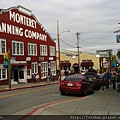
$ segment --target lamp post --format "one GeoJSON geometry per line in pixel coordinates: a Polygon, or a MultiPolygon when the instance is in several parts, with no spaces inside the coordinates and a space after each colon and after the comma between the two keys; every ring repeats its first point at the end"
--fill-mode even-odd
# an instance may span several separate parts
{"type": "Polygon", "coordinates": [[[80,33],[78,31],[76,34],[77,38],[77,42],[78,54],[78,64],[79,66],[78,71],[80,74],[80,57],[79,50],[80,46],[79,48],[79,43],[80,33]]]}
{"type": "Polygon", "coordinates": [[[60,52],[60,34],[61,34],[65,32],[71,32],[68,30],[69,31],[65,31],[59,32],[59,24],[57,19],[57,31],[58,43],[58,54],[59,62],[59,66],[60,74],[59,72],[60,78],[60,82],[61,80],[61,65],[60,52]]]}

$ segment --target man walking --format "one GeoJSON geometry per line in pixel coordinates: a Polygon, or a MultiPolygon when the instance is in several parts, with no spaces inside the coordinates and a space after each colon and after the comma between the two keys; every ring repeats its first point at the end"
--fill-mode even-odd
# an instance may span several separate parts
{"type": "Polygon", "coordinates": [[[110,89],[109,88],[109,85],[110,75],[107,69],[105,74],[104,74],[103,78],[105,81],[106,86],[106,90],[110,89]]]}

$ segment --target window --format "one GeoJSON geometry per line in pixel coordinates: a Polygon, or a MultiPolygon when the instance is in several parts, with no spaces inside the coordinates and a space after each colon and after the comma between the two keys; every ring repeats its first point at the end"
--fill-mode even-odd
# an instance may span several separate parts
{"type": "Polygon", "coordinates": [[[7,78],[7,69],[0,69],[0,80],[8,79],[7,78]]]}
{"type": "Polygon", "coordinates": [[[48,62],[41,62],[41,77],[42,79],[47,77],[48,75],[48,62]]]}
{"type": "Polygon", "coordinates": [[[24,55],[24,46],[23,42],[13,41],[12,42],[12,54],[15,55],[24,55]]]}
{"type": "Polygon", "coordinates": [[[45,45],[40,45],[40,55],[43,56],[47,56],[47,46],[45,45]]]}
{"type": "Polygon", "coordinates": [[[31,69],[28,69],[27,72],[27,79],[31,79],[32,78],[31,73],[31,69]]]}
{"type": "Polygon", "coordinates": [[[28,55],[37,55],[37,45],[32,43],[28,43],[28,55]]]}
{"type": "Polygon", "coordinates": [[[55,56],[55,47],[51,46],[50,47],[50,56],[55,56]]]}
{"type": "Polygon", "coordinates": [[[51,61],[50,64],[50,74],[55,75],[56,75],[56,62],[55,61],[51,61]]]}
{"type": "Polygon", "coordinates": [[[37,62],[33,62],[32,65],[32,74],[37,73],[38,73],[38,63],[37,62]]]}
{"type": "Polygon", "coordinates": [[[0,54],[2,54],[6,52],[6,41],[4,39],[0,39],[0,47],[1,45],[0,50],[0,54]]]}

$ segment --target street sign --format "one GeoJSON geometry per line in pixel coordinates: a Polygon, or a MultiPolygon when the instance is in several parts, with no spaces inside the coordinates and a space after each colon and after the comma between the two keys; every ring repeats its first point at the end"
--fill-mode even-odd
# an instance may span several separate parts
{"type": "Polygon", "coordinates": [[[101,57],[105,58],[109,57],[109,52],[112,53],[112,52],[111,48],[110,50],[102,50],[96,51],[96,55],[97,54],[101,57]]]}

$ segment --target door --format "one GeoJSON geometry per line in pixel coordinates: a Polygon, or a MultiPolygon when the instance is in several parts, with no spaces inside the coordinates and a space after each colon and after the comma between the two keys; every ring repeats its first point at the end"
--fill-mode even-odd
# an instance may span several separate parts
{"type": "Polygon", "coordinates": [[[18,80],[18,70],[14,70],[14,79],[16,82],[20,82],[18,80]]]}
{"type": "Polygon", "coordinates": [[[22,79],[23,81],[24,77],[24,71],[23,70],[19,70],[19,79],[21,80],[22,79]]]}

